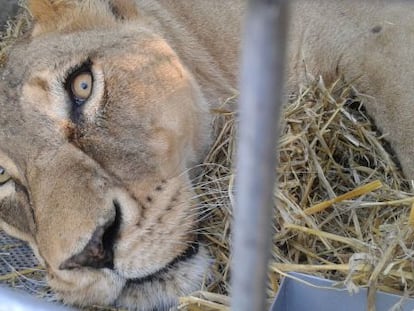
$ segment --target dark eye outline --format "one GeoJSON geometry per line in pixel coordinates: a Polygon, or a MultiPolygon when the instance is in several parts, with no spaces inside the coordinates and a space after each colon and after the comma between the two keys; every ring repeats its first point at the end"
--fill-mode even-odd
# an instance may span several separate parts
{"type": "Polygon", "coordinates": [[[93,73],[91,69],[92,65],[92,62],[88,59],[87,61],[82,64],[78,66],[73,67],[69,70],[67,75],[64,81],[64,86],[69,98],[74,106],[79,107],[85,104],[91,96],[93,92],[94,81],[94,77],[93,73]],[[80,75],[85,73],[90,74],[92,79],[91,84],[92,82],[91,89],[92,87],[91,94],[88,98],[80,98],[73,94],[72,88],[72,84],[76,78],[80,75]]]}
{"type": "MultiPolygon", "coordinates": [[[[0,166],[0,175],[2,175],[6,174],[6,179],[5,179],[2,181],[0,181],[0,186],[2,186],[9,182],[12,178],[11,177],[4,168],[0,166]]],[[[0,180],[2,179],[0,176],[0,180]]]]}

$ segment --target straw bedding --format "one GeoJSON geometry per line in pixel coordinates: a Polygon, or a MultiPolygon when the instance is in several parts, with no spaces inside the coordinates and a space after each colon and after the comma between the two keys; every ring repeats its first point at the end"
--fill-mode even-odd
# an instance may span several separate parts
{"type": "MultiPolygon", "coordinates": [[[[269,297],[273,297],[282,275],[290,271],[300,271],[336,280],[353,292],[363,285],[369,288],[369,300],[372,305],[375,289],[407,295],[414,294],[413,254],[413,229],[414,215],[410,216],[411,205],[414,201],[411,184],[405,181],[392,154],[386,144],[386,136],[381,135],[364,112],[363,105],[366,98],[340,79],[328,88],[321,79],[310,79],[306,87],[302,85],[298,96],[292,96],[284,107],[279,148],[278,185],[274,192],[274,216],[273,259],[269,267],[269,297]]],[[[200,231],[215,259],[214,269],[215,281],[205,285],[202,291],[180,299],[179,310],[229,310],[230,249],[234,175],[233,165],[237,119],[237,115],[226,108],[225,103],[222,109],[214,110],[216,139],[201,168],[201,175],[195,179],[195,188],[204,212],[200,231]]],[[[10,45],[27,27],[29,20],[24,13],[14,21],[14,27],[10,27],[0,38],[0,62],[4,60],[4,53],[10,45]]],[[[235,102],[237,97],[228,101],[235,102]]]]}

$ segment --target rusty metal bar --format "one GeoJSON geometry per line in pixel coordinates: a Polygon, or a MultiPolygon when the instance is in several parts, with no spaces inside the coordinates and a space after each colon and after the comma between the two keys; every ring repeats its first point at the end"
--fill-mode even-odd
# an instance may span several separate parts
{"type": "Polygon", "coordinates": [[[271,226],[274,184],[275,180],[275,167],[277,158],[276,145],[278,138],[278,128],[282,95],[285,46],[287,31],[287,0],[249,0],[245,28],[241,67],[240,98],[240,130],[237,165],[236,198],[233,247],[232,294],[232,311],[263,311],[266,307],[265,301],[268,259],[269,259],[272,233],[271,226]]]}

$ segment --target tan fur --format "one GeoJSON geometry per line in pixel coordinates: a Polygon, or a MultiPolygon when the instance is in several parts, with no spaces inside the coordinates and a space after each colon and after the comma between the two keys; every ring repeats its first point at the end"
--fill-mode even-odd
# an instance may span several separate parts
{"type": "MultiPolygon", "coordinates": [[[[14,179],[0,188],[0,224],[10,233],[28,241],[47,268],[49,283],[66,302],[80,305],[113,303],[138,310],[166,310],[177,302],[177,297],[198,289],[209,274],[210,258],[202,245],[197,253],[183,260],[181,256],[196,242],[198,208],[191,186],[190,168],[200,160],[210,141],[210,108],[216,107],[235,94],[241,20],[244,10],[242,1],[168,0],[31,0],[28,5],[36,22],[30,37],[17,44],[9,54],[9,60],[0,77],[0,163],[14,179]],[[120,225],[113,244],[114,267],[96,268],[80,265],[98,230],[117,219],[120,225]],[[73,116],[75,107],[68,96],[66,80],[72,69],[85,63],[90,64],[94,80],[92,95],[80,110],[82,119],[73,116]]],[[[410,92],[413,76],[410,66],[414,37],[411,11],[402,3],[392,8],[379,1],[368,2],[307,0],[293,3],[288,52],[288,88],[293,91],[311,75],[321,76],[329,83],[342,76],[356,84],[359,90],[371,96],[366,106],[396,150],[407,176],[414,177],[412,137],[414,133],[410,92]]],[[[95,256],[101,255],[99,248],[94,248],[95,256]]]]}

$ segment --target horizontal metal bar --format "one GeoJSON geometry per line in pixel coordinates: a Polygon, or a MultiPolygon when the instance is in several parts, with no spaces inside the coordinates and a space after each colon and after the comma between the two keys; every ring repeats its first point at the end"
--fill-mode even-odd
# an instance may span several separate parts
{"type": "Polygon", "coordinates": [[[29,294],[15,290],[4,287],[0,287],[0,311],[71,311],[75,310],[68,307],[62,306],[57,304],[51,303],[46,302],[29,295],[29,294]]]}

